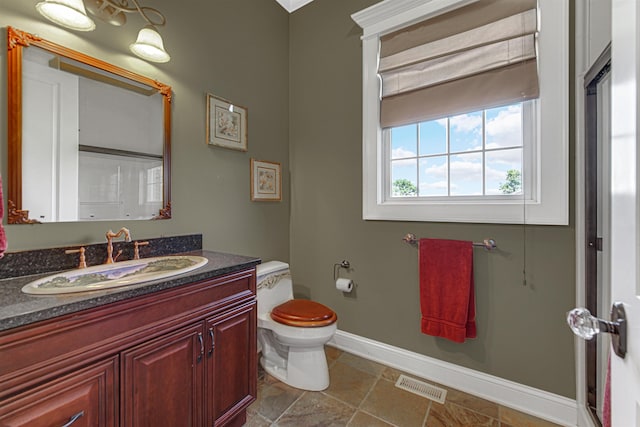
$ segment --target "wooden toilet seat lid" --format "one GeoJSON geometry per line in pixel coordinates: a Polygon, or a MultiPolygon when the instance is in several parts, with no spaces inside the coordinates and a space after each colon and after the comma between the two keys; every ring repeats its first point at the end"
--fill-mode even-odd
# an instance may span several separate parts
{"type": "Polygon", "coordinates": [[[337,314],[329,308],[319,303],[313,301],[300,299],[293,299],[273,308],[271,312],[271,318],[280,323],[291,326],[302,327],[319,327],[331,325],[337,321],[337,314]]]}

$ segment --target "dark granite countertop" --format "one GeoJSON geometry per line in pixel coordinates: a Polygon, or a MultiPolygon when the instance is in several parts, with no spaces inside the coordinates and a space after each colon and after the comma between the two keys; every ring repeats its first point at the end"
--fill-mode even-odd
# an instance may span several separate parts
{"type": "Polygon", "coordinates": [[[29,295],[22,292],[22,287],[33,280],[52,274],[48,273],[17,277],[0,280],[0,331],[6,330],[67,314],[139,296],[148,294],[194,282],[253,267],[262,262],[257,258],[209,251],[198,250],[175,255],[200,255],[209,259],[207,264],[195,270],[165,279],[146,282],[135,285],[115,288],[106,290],[54,295],[29,295]]]}

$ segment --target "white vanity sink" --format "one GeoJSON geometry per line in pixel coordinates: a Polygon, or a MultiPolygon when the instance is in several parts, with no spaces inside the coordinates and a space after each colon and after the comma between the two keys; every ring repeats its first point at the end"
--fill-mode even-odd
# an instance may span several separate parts
{"type": "Polygon", "coordinates": [[[126,261],[61,272],[31,282],[22,288],[22,292],[29,294],[50,295],[108,289],[116,287],[126,286],[170,277],[194,270],[203,266],[208,262],[207,258],[199,256],[186,255],[182,256],[165,256],[126,261]]]}

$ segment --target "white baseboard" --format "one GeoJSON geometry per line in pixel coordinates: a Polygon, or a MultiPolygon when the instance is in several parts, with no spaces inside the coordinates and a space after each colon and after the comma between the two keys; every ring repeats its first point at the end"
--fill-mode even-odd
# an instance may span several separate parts
{"type": "Polygon", "coordinates": [[[346,332],[338,330],[328,344],[348,352],[434,382],[469,393],[528,414],[565,426],[578,426],[578,410],[576,401],[568,398],[467,368],[382,343],[346,332]]]}

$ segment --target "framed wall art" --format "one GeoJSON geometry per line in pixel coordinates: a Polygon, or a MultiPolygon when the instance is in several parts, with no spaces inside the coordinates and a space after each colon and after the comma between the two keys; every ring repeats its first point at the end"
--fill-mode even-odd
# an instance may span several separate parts
{"type": "Polygon", "coordinates": [[[280,163],[274,162],[256,160],[251,158],[251,201],[282,201],[281,187],[282,180],[280,163]]]}
{"type": "Polygon", "coordinates": [[[242,151],[247,151],[247,127],[248,113],[247,108],[234,104],[227,100],[215,96],[211,94],[207,94],[207,144],[242,151]]]}

